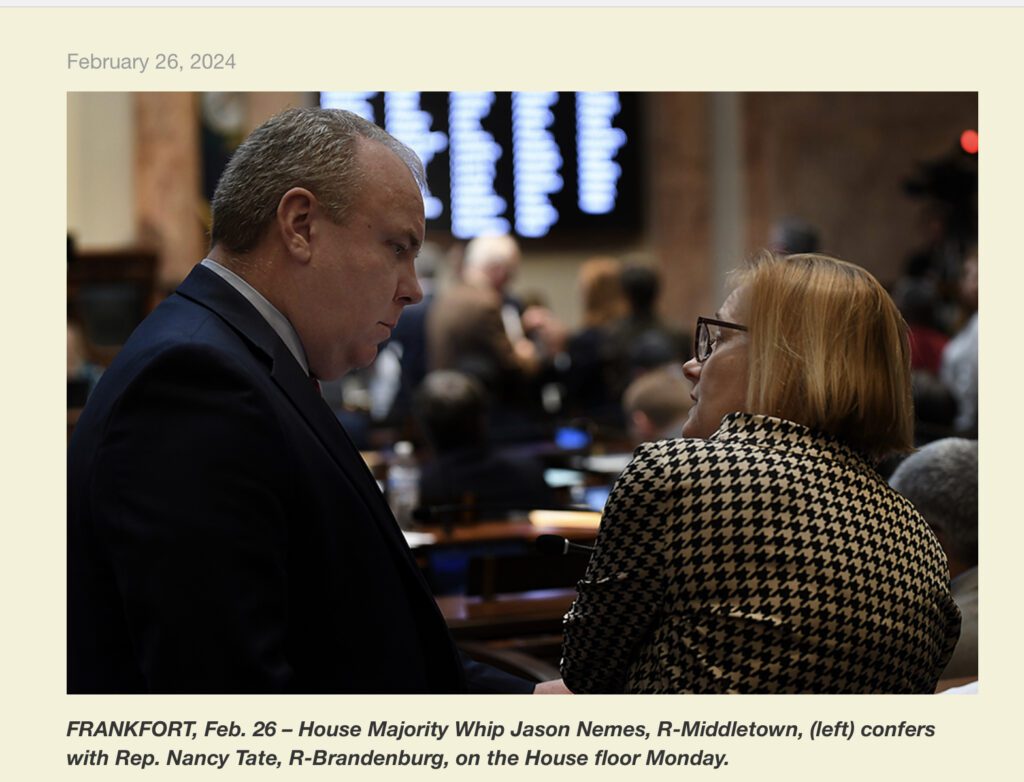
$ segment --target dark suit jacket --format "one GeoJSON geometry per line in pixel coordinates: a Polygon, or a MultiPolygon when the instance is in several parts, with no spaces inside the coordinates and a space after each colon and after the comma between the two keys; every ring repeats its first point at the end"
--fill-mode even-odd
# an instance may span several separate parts
{"type": "Polygon", "coordinates": [[[389,510],[355,447],[278,336],[242,296],[211,271],[200,267],[133,334],[89,400],[68,447],[68,691],[73,692],[394,692],[528,691],[533,685],[472,663],[465,669],[440,613],[389,510]]]}

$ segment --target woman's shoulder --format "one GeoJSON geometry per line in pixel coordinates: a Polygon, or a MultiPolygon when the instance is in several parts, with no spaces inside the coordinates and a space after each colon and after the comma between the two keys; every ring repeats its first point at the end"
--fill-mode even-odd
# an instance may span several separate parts
{"type": "Polygon", "coordinates": [[[709,439],[680,437],[655,440],[642,443],[634,450],[632,462],[657,462],[667,460],[673,461],[685,456],[696,456],[723,449],[723,443],[709,439]]]}
{"type": "Polygon", "coordinates": [[[647,442],[638,446],[634,452],[634,459],[642,458],[655,460],[666,458],[674,459],[685,455],[697,455],[754,450],[763,445],[765,432],[771,429],[773,421],[792,426],[798,425],[765,416],[733,413],[724,417],[718,429],[708,438],[697,438],[679,437],[647,442]]]}
{"type": "Polygon", "coordinates": [[[677,438],[645,443],[637,448],[631,464],[634,470],[640,469],[664,474],[697,471],[733,472],[737,469],[769,472],[777,476],[790,471],[802,472],[828,469],[851,470],[857,473],[874,473],[864,458],[834,438],[789,420],[758,414],[732,413],[724,417],[718,429],[708,438],[677,438]]]}
{"type": "Polygon", "coordinates": [[[712,439],[680,437],[647,442],[640,445],[635,450],[627,471],[634,476],[640,473],[652,478],[678,477],[687,474],[744,462],[758,460],[757,449],[742,443],[712,439]]]}

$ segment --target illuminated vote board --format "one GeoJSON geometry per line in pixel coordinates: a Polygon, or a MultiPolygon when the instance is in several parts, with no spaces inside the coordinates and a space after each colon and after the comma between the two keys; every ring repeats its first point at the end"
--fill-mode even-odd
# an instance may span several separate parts
{"type": "Polygon", "coordinates": [[[321,106],[348,109],[381,126],[414,150],[426,166],[428,185],[425,201],[428,230],[445,231],[462,240],[486,233],[514,233],[523,238],[560,238],[595,240],[627,236],[640,231],[642,198],[641,123],[640,94],[611,92],[321,92],[321,106]]]}

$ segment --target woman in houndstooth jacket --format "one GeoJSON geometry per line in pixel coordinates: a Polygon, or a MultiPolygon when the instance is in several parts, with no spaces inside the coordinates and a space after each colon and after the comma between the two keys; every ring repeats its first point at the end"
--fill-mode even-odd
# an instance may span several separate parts
{"type": "Polygon", "coordinates": [[[680,438],[642,445],[610,495],[593,556],[566,621],[561,674],[573,692],[724,693],[899,693],[932,691],[958,637],[960,618],[950,593],[946,558],[927,525],[910,503],[891,490],[872,466],[879,458],[912,449],[912,410],[906,326],[886,292],[870,274],[855,265],[820,255],[764,256],[739,273],[738,284],[714,318],[698,318],[694,357],[684,366],[695,402],[680,438]]]}

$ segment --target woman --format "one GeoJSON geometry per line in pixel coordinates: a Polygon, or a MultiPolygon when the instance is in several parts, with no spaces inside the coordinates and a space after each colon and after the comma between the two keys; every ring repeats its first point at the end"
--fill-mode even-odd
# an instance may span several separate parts
{"type": "Polygon", "coordinates": [[[566,392],[566,413],[571,416],[581,416],[606,423],[621,423],[622,411],[618,398],[612,393],[610,328],[625,315],[628,307],[621,283],[622,265],[618,259],[607,257],[597,257],[586,260],[581,266],[578,275],[578,283],[583,312],[583,327],[569,337],[566,350],[569,360],[562,377],[566,392]]]}
{"type": "Polygon", "coordinates": [[[960,618],[950,594],[945,557],[921,516],[872,469],[872,462],[891,453],[909,451],[913,440],[907,329],[887,293],[860,267],[820,255],[763,256],[739,275],[739,284],[713,319],[698,318],[694,357],[685,366],[694,402],[679,439],[642,445],[609,497],[594,554],[566,620],[562,667],[565,684],[574,692],[890,692],[931,692],[957,640],[960,618]]]}

